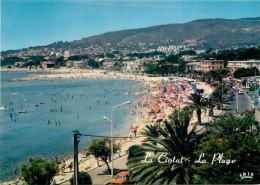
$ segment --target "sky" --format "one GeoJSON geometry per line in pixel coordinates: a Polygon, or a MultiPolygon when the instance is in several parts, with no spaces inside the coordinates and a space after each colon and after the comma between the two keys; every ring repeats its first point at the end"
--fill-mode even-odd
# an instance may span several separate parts
{"type": "Polygon", "coordinates": [[[260,1],[241,1],[237,0],[233,1],[205,1],[169,0],[164,1],[160,0],[156,1],[146,0],[141,1],[135,0],[123,0],[119,1],[113,0],[100,0],[102,1],[83,0],[1,0],[1,46],[0,50],[4,51],[12,49],[17,49],[50,44],[57,41],[70,41],[77,40],[91,36],[101,34],[106,32],[127,29],[141,28],[163,24],[183,23],[198,19],[213,18],[220,18],[233,19],[253,17],[260,17],[260,1]]]}

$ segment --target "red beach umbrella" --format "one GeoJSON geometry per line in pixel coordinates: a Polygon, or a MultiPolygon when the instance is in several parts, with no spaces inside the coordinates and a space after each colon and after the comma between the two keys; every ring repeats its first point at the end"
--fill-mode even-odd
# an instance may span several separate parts
{"type": "Polygon", "coordinates": [[[155,107],[154,108],[154,112],[157,112],[155,113],[159,112],[160,108],[159,106],[155,107]]]}
{"type": "Polygon", "coordinates": [[[136,127],[131,127],[131,130],[136,130],[140,127],[138,126],[134,126],[136,127]]]}

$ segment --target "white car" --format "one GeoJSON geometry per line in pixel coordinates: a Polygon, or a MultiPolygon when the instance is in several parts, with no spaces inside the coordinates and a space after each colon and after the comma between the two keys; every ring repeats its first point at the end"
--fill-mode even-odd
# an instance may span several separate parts
{"type": "Polygon", "coordinates": [[[240,94],[244,94],[244,92],[241,88],[238,92],[240,94]]]}

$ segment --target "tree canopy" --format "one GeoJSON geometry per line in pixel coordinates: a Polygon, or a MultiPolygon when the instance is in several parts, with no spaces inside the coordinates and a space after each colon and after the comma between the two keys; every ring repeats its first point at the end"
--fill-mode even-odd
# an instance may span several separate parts
{"type": "Polygon", "coordinates": [[[240,68],[235,71],[234,74],[233,74],[235,78],[247,77],[252,76],[259,75],[259,71],[258,68],[254,67],[252,68],[240,68]]]}
{"type": "Polygon", "coordinates": [[[259,123],[254,120],[252,113],[242,118],[235,116],[231,114],[225,114],[218,119],[213,122],[211,126],[209,126],[208,131],[205,135],[206,137],[203,141],[198,147],[196,151],[198,158],[203,152],[205,156],[202,158],[208,162],[205,164],[199,164],[194,168],[197,172],[196,182],[202,184],[206,183],[211,184],[245,184],[249,183],[252,184],[259,183],[260,176],[259,171],[260,157],[259,134],[260,126],[259,128],[259,123]],[[218,153],[223,154],[222,161],[230,162],[230,164],[224,164],[217,160],[212,164],[213,156],[218,153]],[[245,173],[249,172],[254,174],[253,179],[241,179],[240,174],[245,173]],[[236,160],[232,164],[229,160],[236,160]]]}
{"type": "Polygon", "coordinates": [[[25,164],[21,164],[21,175],[23,179],[28,185],[43,184],[50,184],[50,182],[52,178],[58,171],[58,169],[54,161],[45,161],[44,159],[40,157],[35,157],[37,158],[29,158],[29,163],[31,163],[27,165],[25,164]]]}
{"type": "MultiPolygon", "coordinates": [[[[106,138],[101,138],[103,139],[93,139],[89,146],[88,145],[86,156],[92,155],[97,159],[99,159],[100,158],[107,166],[109,172],[111,173],[111,170],[108,164],[108,160],[111,159],[111,140],[106,138]]],[[[120,149],[120,145],[115,143],[113,145],[113,152],[114,154],[118,152],[120,149]]]]}
{"type": "Polygon", "coordinates": [[[99,62],[94,61],[96,60],[91,59],[88,61],[88,65],[92,67],[93,68],[99,68],[100,65],[99,62]]]}
{"type": "MultiPolygon", "coordinates": [[[[90,175],[86,172],[79,172],[78,175],[78,184],[81,185],[85,184],[86,185],[92,184],[92,180],[90,175]]],[[[74,185],[74,174],[70,180],[70,184],[73,185],[74,185]]]]}

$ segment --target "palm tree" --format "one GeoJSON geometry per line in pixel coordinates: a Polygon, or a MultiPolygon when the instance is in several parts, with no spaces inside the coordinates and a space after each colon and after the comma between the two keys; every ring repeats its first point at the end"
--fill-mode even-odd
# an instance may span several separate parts
{"type": "Polygon", "coordinates": [[[192,164],[188,161],[192,161],[193,157],[194,146],[195,142],[199,141],[201,137],[196,137],[195,129],[196,125],[188,133],[188,128],[191,116],[186,112],[181,111],[180,114],[180,118],[178,121],[177,117],[173,118],[170,123],[166,121],[164,122],[165,126],[164,128],[160,127],[158,128],[158,132],[161,137],[154,137],[154,135],[147,136],[147,143],[142,144],[147,157],[147,161],[151,158],[150,162],[144,162],[144,156],[140,156],[132,158],[128,160],[127,164],[133,171],[133,177],[131,178],[138,179],[136,183],[149,184],[157,183],[164,184],[171,184],[175,183],[180,184],[189,184],[193,182],[193,177],[191,165],[192,164]],[[175,159],[177,162],[167,163],[161,163],[168,159],[175,159]],[[178,164],[176,159],[180,159],[178,164]]]}
{"type": "MultiPolygon", "coordinates": [[[[160,136],[158,131],[159,127],[156,125],[152,126],[154,125],[150,125],[146,126],[146,127],[141,133],[143,136],[157,138],[160,136]]],[[[155,142],[154,144],[156,144],[155,142]]]]}
{"type": "Polygon", "coordinates": [[[187,102],[187,104],[194,108],[196,111],[197,117],[198,119],[198,123],[201,124],[201,117],[202,109],[205,109],[206,105],[206,103],[205,98],[200,94],[202,93],[192,93],[194,94],[190,94],[192,95],[187,98],[192,102],[187,102]]]}

